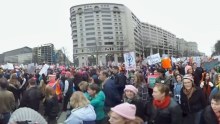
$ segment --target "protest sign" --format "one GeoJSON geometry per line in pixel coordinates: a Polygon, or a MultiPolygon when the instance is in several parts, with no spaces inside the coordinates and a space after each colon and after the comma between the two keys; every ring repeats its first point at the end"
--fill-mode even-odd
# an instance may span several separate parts
{"type": "Polygon", "coordinates": [[[154,87],[156,82],[156,78],[160,77],[159,76],[158,74],[153,74],[155,75],[149,75],[148,78],[148,84],[149,88],[152,88],[153,90],[153,86],[154,87]]]}
{"type": "Polygon", "coordinates": [[[148,64],[151,65],[156,64],[160,62],[161,62],[161,58],[159,54],[159,53],[152,55],[147,57],[148,64]]]}
{"type": "Polygon", "coordinates": [[[128,53],[124,53],[125,66],[126,70],[135,70],[136,69],[136,65],[135,56],[134,52],[130,52],[128,53]]]}
{"type": "Polygon", "coordinates": [[[39,73],[41,76],[44,72],[45,75],[47,75],[47,71],[49,67],[49,65],[45,64],[39,73]]]}

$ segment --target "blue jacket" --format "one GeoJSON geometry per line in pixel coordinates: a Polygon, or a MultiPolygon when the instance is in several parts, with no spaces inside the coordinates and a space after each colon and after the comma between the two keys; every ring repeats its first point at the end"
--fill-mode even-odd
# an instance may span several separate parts
{"type": "Polygon", "coordinates": [[[78,108],[74,109],[71,111],[71,115],[66,119],[68,120],[65,120],[65,124],[86,124],[84,123],[89,124],[95,124],[96,116],[96,114],[92,105],[89,104],[88,106],[82,108],[78,108]]]}

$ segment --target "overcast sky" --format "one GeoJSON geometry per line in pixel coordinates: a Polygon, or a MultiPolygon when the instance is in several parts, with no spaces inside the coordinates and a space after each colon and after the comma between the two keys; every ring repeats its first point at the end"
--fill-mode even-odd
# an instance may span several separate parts
{"type": "Polygon", "coordinates": [[[146,22],[160,27],[176,35],[176,37],[183,38],[187,41],[193,41],[198,43],[198,47],[201,52],[205,52],[207,55],[211,55],[211,50],[217,40],[220,40],[220,0],[0,0],[0,44],[1,42],[0,53],[22,47],[27,46],[33,48],[33,47],[48,43],[53,43],[56,49],[65,48],[71,60],[72,58],[72,44],[70,22],[69,18],[70,14],[69,10],[71,6],[88,3],[95,3],[99,2],[106,3],[118,3],[123,4],[129,8],[142,22],[146,22]]]}

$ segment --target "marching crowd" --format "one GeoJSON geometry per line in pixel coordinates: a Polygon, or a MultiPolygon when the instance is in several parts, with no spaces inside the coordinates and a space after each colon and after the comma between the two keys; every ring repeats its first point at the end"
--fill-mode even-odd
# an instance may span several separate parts
{"type": "Polygon", "coordinates": [[[0,124],[17,124],[40,123],[39,120],[33,120],[30,118],[20,117],[20,120],[15,113],[18,110],[26,107],[32,109],[45,119],[45,123],[52,124],[56,124],[59,116],[61,112],[67,111],[66,120],[62,123],[69,124],[156,124],[220,124],[220,75],[214,67],[210,72],[201,67],[197,67],[197,63],[188,63],[185,65],[179,62],[174,64],[169,68],[163,68],[160,64],[152,65],[140,65],[137,69],[133,70],[127,71],[123,65],[118,66],[88,67],[60,69],[58,68],[48,69],[47,74],[39,74],[39,70],[36,70],[34,74],[27,73],[27,70],[21,68],[12,70],[6,70],[0,69],[0,124]],[[149,79],[150,75],[158,75],[151,87],[149,79]]]}

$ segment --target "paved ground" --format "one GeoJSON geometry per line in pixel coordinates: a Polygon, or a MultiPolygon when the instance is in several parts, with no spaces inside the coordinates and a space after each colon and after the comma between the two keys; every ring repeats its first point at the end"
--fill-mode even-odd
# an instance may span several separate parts
{"type": "Polygon", "coordinates": [[[64,124],[64,122],[66,119],[66,112],[62,112],[57,122],[59,123],[57,124],[64,124]]]}

